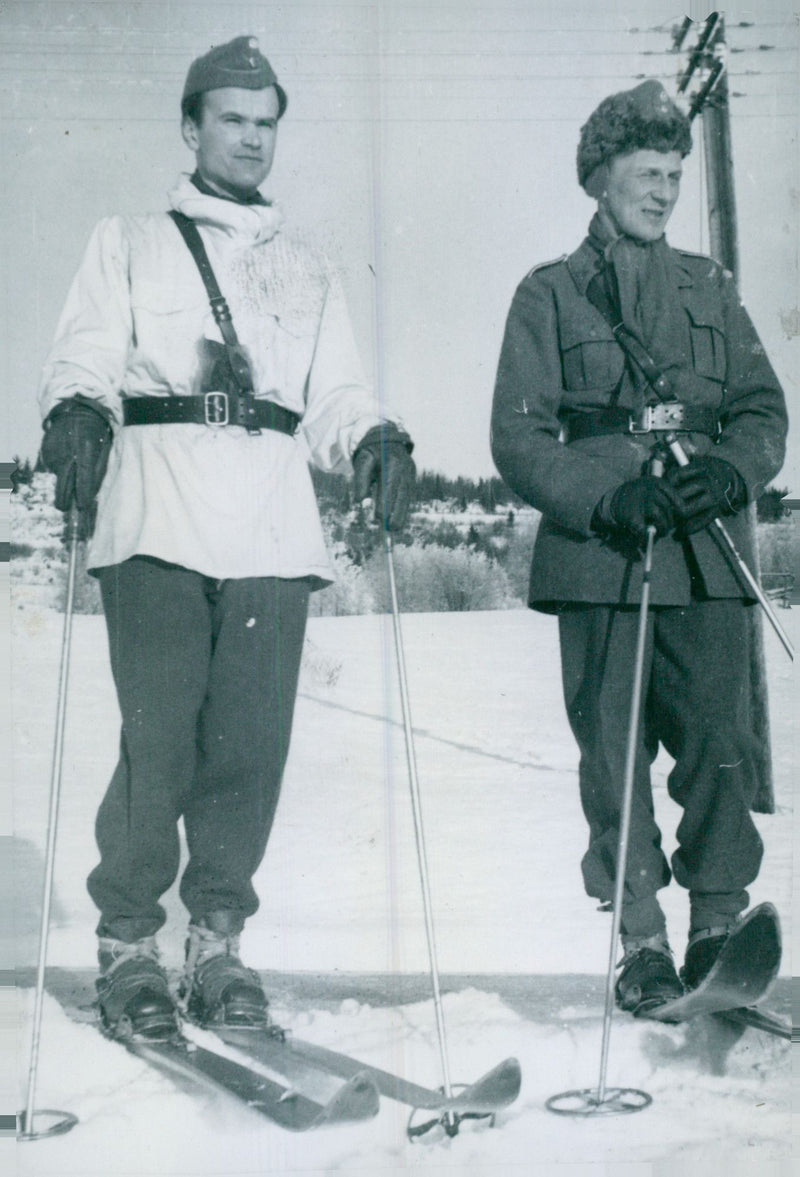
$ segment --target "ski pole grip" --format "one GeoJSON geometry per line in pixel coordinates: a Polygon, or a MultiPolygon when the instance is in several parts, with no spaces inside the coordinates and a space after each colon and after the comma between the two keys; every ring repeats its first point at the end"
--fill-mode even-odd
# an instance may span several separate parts
{"type": "Polygon", "coordinates": [[[66,513],[65,518],[64,541],[68,548],[80,538],[80,513],[74,501],[69,507],[66,513]]]}
{"type": "Polygon", "coordinates": [[[665,439],[671,453],[680,467],[685,467],[689,465],[689,459],[676,434],[668,434],[665,439]]]}
{"type": "Polygon", "coordinates": [[[649,473],[653,476],[657,478],[663,477],[665,466],[663,456],[659,453],[654,453],[651,457],[649,463],[649,473]]]}

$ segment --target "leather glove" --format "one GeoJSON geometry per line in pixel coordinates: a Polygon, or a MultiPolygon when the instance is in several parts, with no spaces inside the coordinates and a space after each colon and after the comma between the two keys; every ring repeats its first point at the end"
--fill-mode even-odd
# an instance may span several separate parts
{"type": "Polygon", "coordinates": [[[375,518],[381,520],[386,530],[400,530],[404,526],[410,504],[416,473],[415,465],[410,455],[413,447],[410,437],[391,422],[386,422],[369,430],[359,443],[353,455],[354,480],[353,493],[357,503],[372,495],[375,501],[375,518]]]}
{"type": "Polygon", "coordinates": [[[647,536],[647,529],[651,524],[655,527],[657,536],[663,536],[672,531],[683,514],[683,503],[677,491],[665,479],[645,474],[623,484],[614,491],[608,502],[607,510],[603,512],[602,503],[600,508],[611,527],[621,529],[634,536],[639,543],[645,543],[647,536]]]}
{"type": "Polygon", "coordinates": [[[688,535],[704,529],[716,518],[735,514],[746,504],[747,498],[746,484],[735,468],[725,460],[709,455],[692,457],[686,466],[670,468],[665,480],[675,489],[682,501],[684,518],[681,524],[681,532],[688,535]]]}
{"type": "Polygon", "coordinates": [[[46,469],[56,474],[55,505],[59,510],[66,512],[74,505],[79,514],[79,538],[87,538],[93,530],[96,505],[95,501],[107,467],[112,441],[112,430],[103,411],[86,398],[77,397],[57,403],[44,422],[44,436],[41,447],[41,460],[46,469]]]}

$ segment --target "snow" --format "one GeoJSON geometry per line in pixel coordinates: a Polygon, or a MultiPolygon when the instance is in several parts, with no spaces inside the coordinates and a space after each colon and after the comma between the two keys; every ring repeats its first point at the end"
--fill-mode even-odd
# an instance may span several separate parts
{"type": "MultiPolygon", "coordinates": [[[[577,796],[576,752],[563,714],[555,622],[523,610],[485,613],[406,615],[403,624],[453,1082],[471,1082],[509,1055],[521,1059],[524,1089],[495,1127],[465,1125],[456,1138],[432,1137],[412,1145],[404,1136],[408,1109],[383,1098],[377,1119],[296,1137],[232,1102],[188,1094],[88,1026],[71,1021],[51,993],[46,997],[36,1107],[68,1108],[81,1122],[68,1136],[16,1145],[15,1171],[21,1177],[116,1175],[387,1174],[416,1169],[484,1177],[518,1173],[567,1177],[678,1172],[778,1174],[790,1163],[790,1057],[785,1041],[704,1021],[673,1027],[614,1017],[608,1083],[645,1089],[653,1105],[637,1115],[584,1121],[552,1115],[543,1104],[554,1093],[598,1083],[602,998],[610,922],[582,892],[579,864],[586,836],[577,796]]],[[[427,956],[389,619],[367,615],[310,621],[291,752],[275,831],[255,885],[263,901],[242,942],[247,962],[267,972],[275,1016],[295,1034],[436,1087],[441,1083],[433,1005],[423,980],[427,956]]],[[[53,968],[92,969],[96,914],[85,892],[85,876],[95,861],[92,818],[116,759],[117,715],[101,617],[77,616],[75,622],[49,964],[53,968]]],[[[12,618],[13,810],[17,963],[29,982],[34,963],[62,617],[20,593],[12,618]]],[[[778,642],[766,632],[778,813],[757,819],[767,851],[750,899],[776,902],[787,934],[791,924],[793,723],[797,680],[778,642]]],[[[178,969],[186,920],[174,890],[164,899],[169,921],[161,939],[166,964],[178,969]]],[[[665,791],[668,757],[655,764],[655,803],[669,853],[679,813],[665,791]]],[[[676,950],[686,941],[686,895],[674,884],[662,893],[676,950]]],[[[21,1107],[28,1065],[31,989],[21,988],[18,1043],[21,1107]]],[[[780,617],[797,643],[800,613],[789,609],[780,617]]],[[[792,975],[788,942],[781,975],[792,975]]]]}

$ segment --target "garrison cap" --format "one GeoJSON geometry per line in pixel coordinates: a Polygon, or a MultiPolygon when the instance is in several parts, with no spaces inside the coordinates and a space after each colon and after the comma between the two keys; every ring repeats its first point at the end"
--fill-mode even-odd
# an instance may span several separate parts
{"type": "Polygon", "coordinates": [[[196,94],[229,87],[256,90],[274,87],[278,95],[279,105],[278,117],[282,116],[287,106],[287,97],[266,57],[261,54],[257,38],[250,36],[239,36],[225,44],[213,47],[209,52],[193,61],[188,72],[182,97],[183,103],[196,94]]]}
{"type": "Polygon", "coordinates": [[[657,80],[649,80],[632,89],[609,96],[600,103],[582,128],[577,154],[578,181],[583,188],[595,169],[618,155],[630,154],[637,150],[678,151],[683,158],[691,151],[692,142],[689,119],[671,99],[662,85],[657,80]]]}

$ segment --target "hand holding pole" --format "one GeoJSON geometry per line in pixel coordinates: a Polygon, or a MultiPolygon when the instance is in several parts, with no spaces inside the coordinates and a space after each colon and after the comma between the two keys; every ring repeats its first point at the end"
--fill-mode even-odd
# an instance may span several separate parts
{"type": "MultiPolygon", "coordinates": [[[[715,518],[707,528],[725,554],[729,557],[741,578],[752,592],[764,611],[772,627],[790,658],[794,660],[794,649],[790,640],[757,580],[738,551],[727,529],[719,518],[715,518]]],[[[689,459],[677,435],[672,433],[667,435],[665,440],[677,464],[682,467],[689,466],[689,459]]]]}

